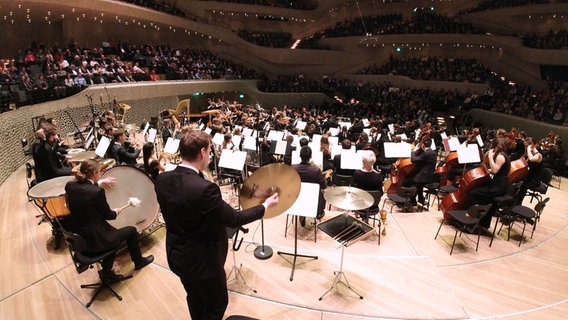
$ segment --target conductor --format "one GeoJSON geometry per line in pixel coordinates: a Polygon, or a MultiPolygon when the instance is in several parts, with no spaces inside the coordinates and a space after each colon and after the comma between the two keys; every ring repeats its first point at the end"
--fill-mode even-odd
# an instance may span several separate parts
{"type": "Polygon", "coordinates": [[[201,171],[208,167],[210,160],[211,136],[204,132],[190,129],[181,138],[179,150],[182,161],[174,170],[160,174],[156,179],[155,188],[167,229],[166,240],[166,250],[169,267],[180,279],[187,293],[186,297],[191,319],[222,319],[228,304],[228,296],[224,266],[228,250],[228,240],[225,227],[238,227],[262,218],[266,209],[275,206],[278,202],[278,194],[276,193],[269,197],[261,204],[238,212],[223,200],[219,186],[204,179],[201,171]]]}

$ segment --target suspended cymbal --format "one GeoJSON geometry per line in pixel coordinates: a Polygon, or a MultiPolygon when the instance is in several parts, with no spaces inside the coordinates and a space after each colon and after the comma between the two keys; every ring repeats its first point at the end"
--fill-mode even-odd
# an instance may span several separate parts
{"type": "Polygon", "coordinates": [[[267,209],[264,215],[264,219],[276,217],[289,209],[296,200],[300,192],[301,183],[300,176],[294,168],[288,165],[280,163],[274,163],[262,167],[258,169],[244,182],[240,192],[240,202],[243,209],[247,209],[263,203],[266,198],[277,192],[279,195],[279,201],[277,205],[271,208],[267,209]]]}
{"type": "Polygon", "coordinates": [[[324,195],[325,200],[329,203],[333,205],[338,208],[346,210],[360,210],[368,208],[372,206],[374,202],[373,196],[368,192],[358,188],[352,187],[342,186],[340,187],[335,187],[326,189],[324,195]]]}
{"type": "Polygon", "coordinates": [[[97,155],[96,155],[95,151],[84,151],[82,152],[76,153],[69,155],[73,158],[71,158],[67,161],[76,162],[81,162],[88,159],[95,159],[97,155]]]}

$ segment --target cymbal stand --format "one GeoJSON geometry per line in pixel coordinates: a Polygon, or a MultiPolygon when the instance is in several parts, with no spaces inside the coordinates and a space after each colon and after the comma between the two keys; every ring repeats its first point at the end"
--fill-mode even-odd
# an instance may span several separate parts
{"type": "Polygon", "coordinates": [[[292,264],[292,268],[290,277],[290,281],[293,281],[293,279],[295,268],[297,264],[297,259],[298,257],[311,259],[317,260],[319,256],[306,255],[302,255],[297,253],[298,231],[298,215],[294,215],[294,252],[290,253],[278,251],[278,255],[282,256],[285,260],[292,264]],[[283,256],[292,256],[294,260],[290,261],[283,256]]]}
{"type": "Polygon", "coordinates": [[[354,293],[359,296],[359,299],[363,299],[363,296],[362,296],[358,293],[351,287],[345,274],[342,270],[343,266],[344,256],[344,250],[346,246],[348,243],[348,241],[345,241],[341,243],[341,249],[342,247],[340,265],[339,271],[334,271],[335,277],[335,278],[331,286],[325,293],[320,296],[319,301],[321,301],[325,295],[326,295],[330,292],[340,284],[342,284],[348,289],[354,293]]]}
{"type": "Polygon", "coordinates": [[[245,279],[240,270],[242,266],[241,262],[238,267],[236,261],[236,256],[235,252],[239,250],[243,242],[243,238],[240,238],[240,240],[237,240],[239,235],[239,230],[246,234],[249,230],[240,226],[236,231],[235,235],[231,238],[233,243],[231,251],[232,251],[233,264],[230,272],[227,276],[227,283],[234,280],[240,283],[255,293],[257,293],[256,289],[253,288],[247,284],[245,279]],[[234,278],[232,280],[230,276],[234,274],[234,278]]]}

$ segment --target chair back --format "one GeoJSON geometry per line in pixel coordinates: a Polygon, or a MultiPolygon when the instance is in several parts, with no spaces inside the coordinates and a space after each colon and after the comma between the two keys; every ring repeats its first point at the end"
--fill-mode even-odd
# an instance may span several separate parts
{"type": "Polygon", "coordinates": [[[487,204],[485,205],[475,205],[471,206],[468,210],[468,215],[473,218],[478,219],[482,219],[489,211],[492,205],[493,204],[487,204]]]}
{"type": "Polygon", "coordinates": [[[547,198],[539,202],[535,205],[534,209],[536,213],[537,217],[541,217],[540,216],[546,206],[547,202],[551,199],[548,197],[547,198]]]}
{"type": "Polygon", "coordinates": [[[377,209],[380,203],[383,193],[383,191],[381,190],[367,190],[367,192],[373,196],[374,202],[372,206],[367,209],[368,210],[370,210],[377,209]]]}
{"type": "Polygon", "coordinates": [[[79,256],[80,258],[82,252],[86,251],[87,247],[85,240],[79,235],[75,233],[64,230],[60,225],[60,229],[63,235],[63,237],[68,247],[71,258],[75,266],[77,273],[80,274],[90,268],[90,264],[83,261],[80,261],[79,256]]]}
{"type": "Polygon", "coordinates": [[[553,175],[553,171],[549,168],[543,168],[541,174],[541,182],[547,185],[549,185],[549,184],[552,179],[553,175]]]}
{"type": "Polygon", "coordinates": [[[413,186],[409,187],[400,187],[397,193],[398,195],[407,199],[409,199],[415,196],[417,191],[417,190],[416,186],[413,186]]]}
{"type": "Polygon", "coordinates": [[[353,177],[348,175],[333,174],[332,179],[333,184],[336,186],[351,186],[353,182],[353,177]]]}
{"type": "Polygon", "coordinates": [[[522,180],[517,182],[516,182],[509,185],[507,190],[507,194],[514,197],[516,199],[523,181],[522,180]]]}

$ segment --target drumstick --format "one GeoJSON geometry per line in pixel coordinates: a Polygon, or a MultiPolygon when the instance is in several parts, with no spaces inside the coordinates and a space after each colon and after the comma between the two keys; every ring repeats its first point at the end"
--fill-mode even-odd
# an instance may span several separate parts
{"type": "Polygon", "coordinates": [[[120,212],[121,211],[131,206],[134,207],[139,207],[141,203],[141,200],[135,197],[130,197],[127,204],[119,208],[120,212]]]}
{"type": "Polygon", "coordinates": [[[356,222],[353,222],[353,223],[344,229],[339,233],[335,236],[334,235],[333,239],[337,240],[341,238],[345,233],[350,232],[351,228],[356,225],[356,222]]]}

